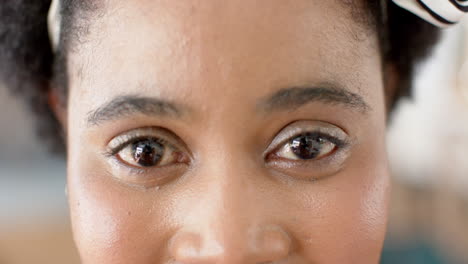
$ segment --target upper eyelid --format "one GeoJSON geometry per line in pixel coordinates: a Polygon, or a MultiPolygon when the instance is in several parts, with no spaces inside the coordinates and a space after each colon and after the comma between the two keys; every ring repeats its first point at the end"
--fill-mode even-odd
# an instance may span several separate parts
{"type": "Polygon", "coordinates": [[[349,144],[349,140],[345,139],[341,139],[339,138],[328,134],[322,133],[319,132],[320,135],[329,141],[334,144],[338,147],[344,147],[349,144]]]}
{"type": "MultiPolygon", "coordinates": [[[[317,133],[324,137],[327,140],[333,144],[338,148],[344,148],[348,147],[350,142],[346,140],[343,140],[333,136],[318,132],[320,133],[317,133]]],[[[293,136],[287,140],[282,142],[279,147],[279,148],[286,146],[284,143],[286,143],[288,146],[290,143],[290,139],[291,139],[297,136],[293,136]]],[[[272,150],[278,149],[278,147],[276,148],[275,148],[272,150]]],[[[296,135],[299,136],[300,134],[296,135]]]]}
{"type": "Polygon", "coordinates": [[[114,152],[118,149],[122,149],[128,144],[136,140],[148,138],[156,138],[162,141],[170,147],[174,149],[186,149],[185,145],[181,141],[177,136],[170,131],[163,128],[149,127],[147,128],[140,128],[121,133],[121,134],[111,139],[107,145],[108,153],[114,152]]]}
{"type": "MultiPolygon", "coordinates": [[[[150,136],[137,136],[139,137],[129,138],[125,141],[123,141],[118,145],[114,147],[113,148],[109,147],[110,153],[110,155],[115,155],[119,152],[126,148],[129,144],[142,140],[147,139],[152,137],[150,136]]],[[[153,138],[156,138],[158,143],[164,144],[169,146],[170,148],[177,149],[177,147],[174,147],[174,145],[164,139],[156,137],[153,138]]]]}
{"type": "Polygon", "coordinates": [[[344,130],[339,127],[321,121],[317,121],[313,124],[307,124],[304,126],[299,126],[298,124],[294,126],[290,124],[278,132],[273,140],[264,152],[264,156],[268,155],[269,153],[277,148],[295,136],[299,135],[306,132],[318,132],[344,142],[345,144],[350,142],[348,134],[344,130]],[[338,134],[342,134],[343,138],[341,138],[338,134]],[[339,131],[337,134],[335,131],[339,131]]]}

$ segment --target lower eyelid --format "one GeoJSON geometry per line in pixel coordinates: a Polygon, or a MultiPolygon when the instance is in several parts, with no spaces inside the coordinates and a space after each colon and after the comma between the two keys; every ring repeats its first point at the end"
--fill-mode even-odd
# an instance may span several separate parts
{"type": "Polygon", "coordinates": [[[188,167],[188,164],[184,163],[179,163],[165,166],[143,167],[136,167],[125,163],[119,160],[116,156],[109,158],[109,162],[111,167],[111,173],[114,177],[119,179],[124,182],[127,181],[123,178],[132,177],[136,177],[140,178],[145,181],[146,180],[154,181],[161,177],[153,176],[156,175],[161,175],[161,172],[165,172],[163,173],[167,175],[162,178],[172,177],[168,174],[167,176],[169,170],[177,170],[188,167]]]}
{"type": "Polygon", "coordinates": [[[139,168],[126,163],[126,162],[121,161],[117,156],[113,156],[109,158],[109,162],[112,168],[113,174],[117,171],[125,170],[128,173],[135,175],[140,175],[145,173],[146,171],[143,167],[139,168]]]}
{"type": "Polygon", "coordinates": [[[268,167],[289,177],[293,177],[306,180],[316,180],[323,179],[336,174],[344,168],[347,160],[349,159],[350,154],[348,148],[344,148],[336,151],[331,155],[315,160],[303,161],[305,160],[293,160],[278,158],[273,158],[267,162],[268,167]]]}
{"type": "Polygon", "coordinates": [[[117,168],[118,172],[110,172],[113,178],[118,182],[127,186],[138,188],[148,189],[162,186],[183,175],[185,170],[187,170],[186,165],[180,165],[172,168],[169,172],[167,168],[151,169],[146,170],[142,169],[131,168],[127,166],[121,164],[118,166],[125,166],[125,168],[117,168]],[[120,171],[123,169],[125,171],[120,171]]]}

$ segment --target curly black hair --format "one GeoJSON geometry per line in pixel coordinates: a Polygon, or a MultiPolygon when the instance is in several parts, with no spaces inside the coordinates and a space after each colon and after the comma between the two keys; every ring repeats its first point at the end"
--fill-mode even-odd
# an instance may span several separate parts
{"type": "MultiPolygon", "coordinates": [[[[84,12],[77,14],[78,10],[94,9],[89,4],[95,1],[75,0],[62,0],[61,11],[63,17],[62,26],[62,33],[58,52],[54,54],[51,47],[47,27],[47,15],[52,0],[4,0],[0,6],[0,79],[10,90],[13,94],[25,100],[26,104],[37,117],[37,123],[38,133],[41,139],[46,141],[53,152],[62,153],[65,149],[61,126],[53,114],[48,102],[48,93],[53,80],[58,80],[65,89],[60,93],[66,97],[67,78],[66,73],[66,56],[68,46],[67,42],[75,37],[79,24],[75,22],[84,12]]],[[[419,62],[427,56],[438,39],[440,33],[438,29],[395,5],[389,0],[387,6],[383,7],[380,0],[368,0],[366,4],[372,21],[379,36],[382,53],[383,65],[389,63],[394,66],[398,74],[398,88],[389,100],[391,109],[399,98],[410,95],[412,78],[415,68],[419,62]]]]}

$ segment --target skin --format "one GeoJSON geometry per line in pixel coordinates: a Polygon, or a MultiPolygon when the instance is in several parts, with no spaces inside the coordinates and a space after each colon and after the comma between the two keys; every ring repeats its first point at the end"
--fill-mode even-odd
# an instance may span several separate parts
{"type": "Polygon", "coordinates": [[[175,1],[167,0],[145,1],[125,1],[109,0],[102,11],[102,15],[91,22],[85,41],[69,55],[69,94],[68,109],[61,112],[67,132],[68,156],[68,193],[74,236],[83,263],[345,263],[378,264],[386,227],[389,179],[385,146],[386,115],[381,62],[376,33],[356,21],[350,8],[337,1],[295,0],[293,4],[285,1],[175,1]],[[163,136],[179,148],[176,162],[161,166],[142,168],[129,164],[121,156],[108,154],[109,145],[115,138],[142,128],[153,128],[148,136],[163,136]],[[322,158],[304,161],[275,159],[285,130],[292,127],[303,130],[326,129],[344,134],[348,146],[336,147],[322,158]],[[291,87],[302,87],[293,91],[306,91],[308,87],[332,87],[358,97],[358,101],[325,100],[320,96],[301,102],[285,99],[272,103],[272,96],[291,87]],[[138,109],[127,104],[130,97],[142,107],[138,109]]]}

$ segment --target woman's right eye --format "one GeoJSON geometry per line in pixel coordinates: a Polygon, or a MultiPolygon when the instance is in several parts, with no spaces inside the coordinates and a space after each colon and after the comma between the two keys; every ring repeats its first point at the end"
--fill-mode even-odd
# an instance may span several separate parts
{"type": "Polygon", "coordinates": [[[172,164],[177,162],[180,154],[177,150],[170,146],[165,142],[159,139],[155,138],[147,138],[143,139],[139,139],[129,143],[120,150],[116,155],[118,159],[129,165],[139,167],[147,167],[164,166],[172,164]]]}
{"type": "Polygon", "coordinates": [[[154,128],[145,128],[141,129],[137,129],[118,136],[109,142],[109,156],[115,157],[120,163],[133,168],[142,169],[165,167],[179,163],[187,163],[188,159],[188,154],[177,143],[178,141],[174,135],[170,132],[162,129],[154,128]]]}

